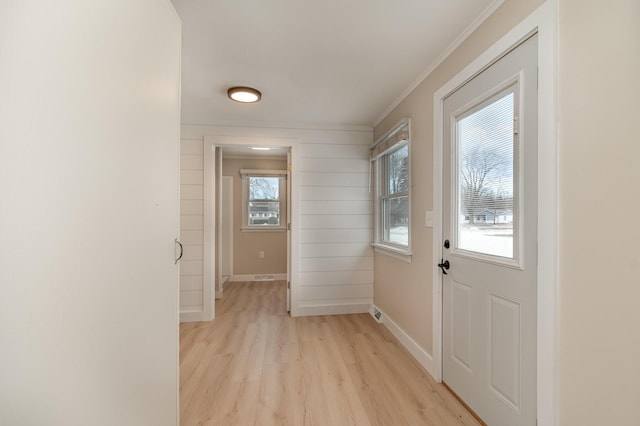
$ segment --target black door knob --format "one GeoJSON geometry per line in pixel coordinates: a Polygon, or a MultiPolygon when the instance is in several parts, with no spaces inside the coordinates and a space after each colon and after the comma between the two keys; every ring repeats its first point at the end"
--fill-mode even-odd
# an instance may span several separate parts
{"type": "Polygon", "coordinates": [[[449,274],[445,271],[449,269],[450,269],[450,264],[448,260],[444,260],[443,262],[441,259],[441,263],[440,263],[436,266],[440,267],[444,275],[445,275],[449,274]]]}

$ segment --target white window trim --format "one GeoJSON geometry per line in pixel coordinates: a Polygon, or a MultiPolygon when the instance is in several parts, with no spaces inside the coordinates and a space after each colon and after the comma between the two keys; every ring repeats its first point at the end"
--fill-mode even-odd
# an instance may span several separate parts
{"type": "Polygon", "coordinates": [[[375,175],[375,183],[374,188],[375,192],[374,221],[375,219],[374,240],[373,246],[376,253],[384,254],[406,262],[410,264],[412,260],[411,241],[412,226],[411,207],[411,165],[412,161],[411,154],[411,118],[403,118],[388,132],[376,141],[370,150],[371,154],[370,159],[375,175]],[[406,194],[408,197],[408,243],[406,247],[387,242],[382,239],[382,225],[383,216],[381,213],[381,201],[382,197],[381,193],[380,170],[381,165],[379,161],[383,156],[405,144],[408,150],[409,165],[408,163],[409,188],[406,194]],[[406,138],[394,140],[400,129],[407,125],[408,135],[406,138]],[[377,149],[381,146],[385,146],[383,150],[377,149]]]}
{"type": "Polygon", "coordinates": [[[287,170],[244,169],[241,169],[240,174],[242,181],[242,224],[240,228],[241,232],[285,232],[287,229],[286,225],[287,221],[286,214],[286,201],[282,194],[286,194],[286,182],[287,170]],[[279,178],[280,225],[254,225],[252,226],[248,224],[248,211],[249,189],[249,177],[275,177],[279,178]]]}

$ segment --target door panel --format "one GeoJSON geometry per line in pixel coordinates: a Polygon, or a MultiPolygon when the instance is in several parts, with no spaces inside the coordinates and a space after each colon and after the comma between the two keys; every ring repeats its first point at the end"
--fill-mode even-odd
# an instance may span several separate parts
{"type": "Polygon", "coordinates": [[[447,97],[444,102],[443,141],[443,237],[452,243],[450,248],[443,249],[443,257],[451,267],[443,277],[443,381],[467,403],[488,425],[534,425],[536,414],[536,310],[537,162],[537,38],[535,34],[447,97]]]}
{"type": "Polygon", "coordinates": [[[178,231],[179,102],[180,79],[180,23],[169,1],[45,2],[10,0],[0,2],[0,147],[0,281],[3,291],[0,301],[0,425],[173,425],[177,424],[178,340],[178,267],[174,261],[179,251],[173,243],[178,231]]]}

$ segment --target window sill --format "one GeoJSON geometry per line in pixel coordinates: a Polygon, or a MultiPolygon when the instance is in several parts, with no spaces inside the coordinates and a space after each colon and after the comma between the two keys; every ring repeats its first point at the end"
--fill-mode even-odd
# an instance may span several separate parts
{"type": "Polygon", "coordinates": [[[397,248],[377,243],[372,244],[375,252],[389,256],[403,261],[407,263],[412,263],[412,254],[410,251],[397,248]]]}
{"type": "Polygon", "coordinates": [[[241,227],[241,232],[284,232],[287,230],[286,227],[241,227]]]}

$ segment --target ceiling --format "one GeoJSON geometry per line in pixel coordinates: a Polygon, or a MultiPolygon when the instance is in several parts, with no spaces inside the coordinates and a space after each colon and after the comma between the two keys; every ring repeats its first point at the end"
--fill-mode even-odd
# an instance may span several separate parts
{"type": "Polygon", "coordinates": [[[200,0],[172,0],[183,24],[182,75],[182,124],[303,127],[322,126],[372,126],[424,73],[487,10],[492,10],[500,0],[200,0]],[[262,100],[255,104],[239,104],[226,98],[226,89],[237,85],[247,85],[262,90],[262,100]]]}

